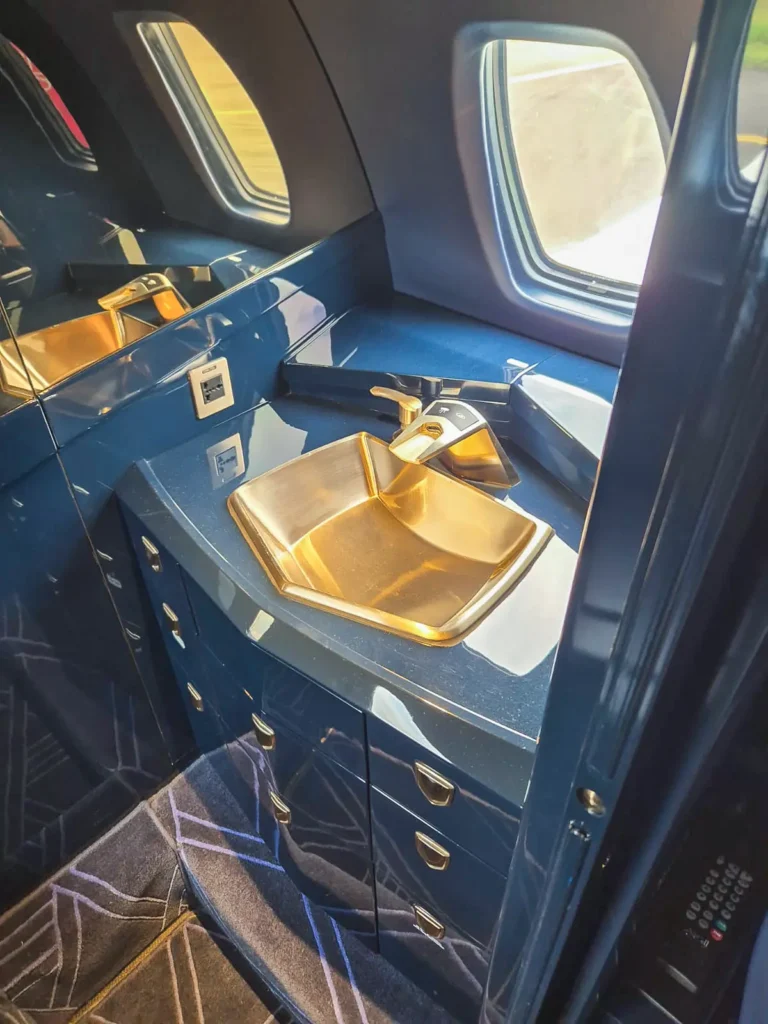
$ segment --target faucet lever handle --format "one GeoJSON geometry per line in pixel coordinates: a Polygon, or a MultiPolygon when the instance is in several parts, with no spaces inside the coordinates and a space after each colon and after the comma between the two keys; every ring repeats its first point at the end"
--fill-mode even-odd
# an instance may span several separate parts
{"type": "Polygon", "coordinates": [[[399,419],[401,428],[408,426],[422,413],[422,404],[419,398],[404,394],[394,389],[380,386],[375,386],[370,389],[370,394],[375,397],[384,398],[396,402],[399,408],[399,419]]]}

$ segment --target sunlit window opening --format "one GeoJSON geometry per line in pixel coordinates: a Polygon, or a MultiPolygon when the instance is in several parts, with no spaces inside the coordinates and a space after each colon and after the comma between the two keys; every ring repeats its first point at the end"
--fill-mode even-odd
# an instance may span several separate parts
{"type": "Polygon", "coordinates": [[[191,24],[184,22],[173,22],[168,24],[174,39],[180,48],[192,74],[203,95],[212,116],[227,141],[247,180],[256,188],[282,198],[287,198],[288,192],[282,166],[265,124],[252,100],[225,61],[201,33],[191,24]]]}
{"type": "Polygon", "coordinates": [[[643,276],[665,176],[665,158],[654,113],[644,87],[631,63],[620,53],[605,47],[523,40],[506,41],[507,90],[511,140],[532,224],[544,253],[553,262],[588,274],[637,285],[643,276]]]}

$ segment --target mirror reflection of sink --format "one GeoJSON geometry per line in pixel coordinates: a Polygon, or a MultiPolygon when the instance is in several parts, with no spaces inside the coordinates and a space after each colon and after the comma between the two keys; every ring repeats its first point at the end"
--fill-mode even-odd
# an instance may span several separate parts
{"type": "Polygon", "coordinates": [[[518,581],[552,536],[552,527],[430,466],[403,463],[382,440],[361,432],[307,453],[242,485],[229,497],[228,509],[276,588],[287,597],[430,645],[448,645],[458,642],[518,581]]]}
{"type": "Polygon", "coordinates": [[[111,354],[140,340],[156,329],[153,325],[121,311],[105,310],[18,336],[18,349],[11,339],[0,343],[0,377],[4,391],[20,396],[31,396],[30,380],[34,392],[41,392],[111,354]],[[19,359],[19,351],[23,359],[23,366],[19,359]]]}

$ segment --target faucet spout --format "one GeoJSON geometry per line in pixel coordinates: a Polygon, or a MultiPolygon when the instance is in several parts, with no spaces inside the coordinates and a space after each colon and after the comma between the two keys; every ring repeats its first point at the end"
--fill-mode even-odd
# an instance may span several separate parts
{"type": "Polygon", "coordinates": [[[390,450],[405,462],[419,465],[435,459],[451,474],[477,486],[494,490],[506,490],[519,482],[519,477],[488,423],[474,408],[462,401],[450,399],[439,399],[432,403],[394,438],[390,444],[390,450]]]}

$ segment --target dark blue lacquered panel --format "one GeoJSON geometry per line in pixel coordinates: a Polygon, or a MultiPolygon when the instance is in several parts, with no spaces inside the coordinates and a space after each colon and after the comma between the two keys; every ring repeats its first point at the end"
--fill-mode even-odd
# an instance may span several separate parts
{"type": "MultiPolygon", "coordinates": [[[[505,886],[505,878],[447,837],[431,828],[429,824],[372,787],[371,802],[378,881],[397,892],[406,892],[410,900],[426,908],[446,926],[487,948],[491,945],[505,886]],[[438,866],[432,867],[422,858],[417,847],[417,833],[430,839],[449,856],[437,861],[438,866]]],[[[427,854],[432,863],[435,858],[435,851],[427,854]]]]}
{"type": "Polygon", "coordinates": [[[271,658],[275,665],[265,677],[262,701],[262,715],[272,725],[284,725],[308,739],[312,745],[321,747],[324,754],[343,765],[362,779],[368,778],[365,751],[365,726],[363,713],[322,686],[271,658]]]}
{"type": "Polygon", "coordinates": [[[176,653],[175,648],[183,652],[196,641],[196,629],[194,619],[178,565],[153,536],[129,510],[125,510],[125,520],[131,537],[143,580],[147,588],[154,611],[164,637],[169,644],[172,653],[176,653]]]}
{"type": "Polygon", "coordinates": [[[304,737],[314,746],[321,745],[325,754],[362,778],[367,778],[363,713],[350,704],[270,655],[240,632],[191,578],[187,577],[186,584],[202,640],[229,671],[229,679],[220,686],[219,705],[236,735],[250,728],[250,715],[255,711],[273,726],[284,726],[304,737]]]}
{"type": "Polygon", "coordinates": [[[491,935],[504,890],[504,879],[395,803],[373,789],[371,794],[379,947],[382,954],[463,1022],[474,1024],[478,1017],[490,958],[491,935]],[[415,830],[422,831],[446,849],[452,860],[445,872],[433,871],[420,861],[415,846],[415,830]],[[425,934],[417,927],[414,904],[425,909],[446,930],[440,939],[425,934]],[[474,939],[463,926],[467,925],[485,941],[474,939]]]}
{"type": "MultiPolygon", "coordinates": [[[[517,837],[520,809],[473,780],[457,766],[446,761],[433,749],[422,746],[370,714],[367,721],[371,783],[427,821],[444,835],[452,839],[500,872],[506,873],[517,837]],[[419,774],[418,766],[422,764],[436,772],[453,787],[447,805],[432,804],[419,785],[418,780],[429,790],[429,778],[419,774]]],[[[441,799],[440,793],[431,793],[433,798],[441,799]]]]}
{"type": "Polygon", "coordinates": [[[232,735],[239,736],[251,728],[251,714],[260,712],[266,655],[251,641],[242,634],[237,629],[194,581],[184,572],[183,577],[196,622],[201,643],[210,650],[222,667],[217,685],[217,706],[232,735]]]}
{"type": "Polygon", "coordinates": [[[300,889],[369,945],[376,947],[374,879],[371,851],[367,784],[347,770],[327,759],[321,751],[284,729],[277,732],[273,749],[264,751],[253,732],[242,737],[240,743],[253,761],[259,793],[258,827],[270,848],[300,889]],[[290,822],[281,823],[272,796],[280,800],[290,815],[290,822]]]}
{"type": "Polygon", "coordinates": [[[174,652],[169,652],[172,666],[179,687],[191,728],[200,752],[204,753],[217,749],[222,746],[231,738],[217,713],[214,698],[214,684],[213,677],[217,671],[217,666],[207,651],[197,650],[194,659],[180,657],[174,652]]]}

